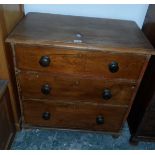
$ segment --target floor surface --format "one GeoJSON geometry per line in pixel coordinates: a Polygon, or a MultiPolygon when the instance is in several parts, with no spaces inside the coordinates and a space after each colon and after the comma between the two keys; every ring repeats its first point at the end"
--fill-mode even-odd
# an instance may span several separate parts
{"type": "Polygon", "coordinates": [[[72,131],[66,130],[46,129],[24,129],[16,134],[16,136],[11,148],[13,150],[65,150],[109,150],[113,149],[118,150],[134,150],[145,149],[149,150],[151,149],[155,149],[155,143],[147,142],[141,142],[136,146],[130,145],[128,141],[130,136],[127,124],[125,124],[120,136],[116,139],[112,138],[112,136],[108,134],[92,132],[72,131]]]}

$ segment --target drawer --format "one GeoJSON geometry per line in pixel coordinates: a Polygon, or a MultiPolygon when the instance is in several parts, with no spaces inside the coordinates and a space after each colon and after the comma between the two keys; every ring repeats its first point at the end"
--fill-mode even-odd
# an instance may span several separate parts
{"type": "Polygon", "coordinates": [[[75,74],[81,74],[95,76],[101,76],[105,78],[116,78],[135,79],[135,80],[139,78],[139,75],[146,59],[146,57],[141,55],[131,54],[123,54],[113,52],[85,51],[61,48],[36,47],[30,46],[32,47],[26,46],[16,46],[15,48],[16,54],[16,58],[17,68],[22,69],[46,72],[58,73],[75,74]]]}
{"type": "Polygon", "coordinates": [[[65,100],[74,100],[90,102],[109,104],[128,105],[130,101],[135,88],[135,83],[133,83],[126,81],[115,81],[111,81],[104,79],[96,78],[96,79],[88,77],[60,75],[46,74],[34,72],[21,72],[18,76],[19,82],[21,89],[21,93],[24,98],[28,98],[51,99],[56,100],[54,99],[65,100]]]}
{"type": "Polygon", "coordinates": [[[96,106],[88,104],[80,104],[53,102],[48,102],[37,100],[33,101],[29,100],[23,102],[24,106],[24,120],[26,124],[34,125],[39,126],[44,126],[58,128],[80,129],[87,130],[95,130],[102,131],[117,132],[120,130],[125,115],[127,111],[127,108],[121,107],[115,106],[117,107],[109,106],[96,106]]]}
{"type": "Polygon", "coordinates": [[[14,49],[16,49],[16,63],[18,68],[22,69],[40,71],[44,72],[61,73],[73,73],[71,74],[78,73],[84,73],[85,67],[84,69],[85,64],[85,60],[84,57],[81,52],[72,50],[72,51],[60,48],[54,48],[34,47],[22,46],[18,46],[14,49]],[[48,57],[43,57],[46,56],[48,57]]]}
{"type": "Polygon", "coordinates": [[[104,52],[100,52],[96,53],[92,52],[88,54],[87,53],[86,64],[86,68],[85,72],[90,75],[93,74],[97,76],[102,76],[106,78],[113,78],[128,79],[132,79],[137,80],[139,77],[145,61],[146,61],[146,58],[147,57],[134,54],[129,54],[125,53],[119,54],[114,52],[112,53],[104,52]]]}

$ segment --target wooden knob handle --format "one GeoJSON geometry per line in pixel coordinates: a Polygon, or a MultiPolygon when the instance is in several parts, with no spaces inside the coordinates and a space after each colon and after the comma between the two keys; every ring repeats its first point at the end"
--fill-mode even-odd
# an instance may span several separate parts
{"type": "Polygon", "coordinates": [[[109,64],[109,68],[110,72],[114,73],[118,71],[119,69],[118,63],[114,61],[113,61],[109,64]]]}
{"type": "Polygon", "coordinates": [[[44,84],[41,88],[41,92],[46,95],[50,94],[51,90],[51,88],[48,84],[44,84]]]}
{"type": "Polygon", "coordinates": [[[42,118],[45,120],[49,120],[51,116],[52,115],[48,112],[45,112],[42,114],[42,118]]]}
{"type": "Polygon", "coordinates": [[[112,97],[112,93],[111,93],[110,89],[104,89],[103,94],[102,95],[103,99],[108,100],[112,97]]]}
{"type": "Polygon", "coordinates": [[[100,115],[96,117],[96,123],[100,125],[103,124],[104,124],[104,117],[101,115],[100,115]]]}
{"type": "Polygon", "coordinates": [[[51,61],[49,57],[47,56],[43,56],[41,57],[39,62],[42,67],[45,67],[49,66],[51,61]]]}

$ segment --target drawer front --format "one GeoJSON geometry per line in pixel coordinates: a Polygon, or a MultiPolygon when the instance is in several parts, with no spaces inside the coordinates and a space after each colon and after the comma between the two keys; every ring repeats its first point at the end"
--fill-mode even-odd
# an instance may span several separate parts
{"type": "Polygon", "coordinates": [[[83,55],[80,52],[76,51],[69,51],[64,49],[58,48],[60,49],[51,48],[33,47],[21,46],[17,46],[16,49],[16,59],[17,67],[21,69],[32,70],[45,72],[60,73],[82,73],[84,72],[84,68],[85,62],[83,55]],[[43,57],[46,56],[48,57],[43,57]]]}
{"type": "Polygon", "coordinates": [[[60,128],[78,129],[91,130],[105,131],[114,132],[118,132],[121,128],[124,116],[127,111],[127,108],[122,107],[102,106],[95,106],[88,104],[78,104],[68,103],[50,102],[36,101],[32,101],[28,100],[30,101],[24,101],[24,119],[26,124],[28,124],[40,126],[44,126],[60,128]]]}
{"type": "Polygon", "coordinates": [[[140,73],[146,58],[145,56],[133,54],[122,54],[106,52],[84,51],[69,49],[71,50],[60,48],[50,48],[36,47],[20,46],[16,46],[15,51],[16,49],[16,58],[17,68],[29,70],[57,73],[76,74],[81,74],[95,76],[99,76],[107,78],[117,78],[134,79],[138,79],[140,73]]]}
{"type": "Polygon", "coordinates": [[[142,69],[145,61],[146,61],[146,57],[132,54],[122,54],[114,53],[108,54],[110,53],[104,53],[100,52],[96,54],[95,54],[92,52],[87,55],[86,64],[86,73],[89,74],[93,74],[107,78],[115,78],[128,79],[132,79],[136,80],[138,79],[142,69]]]}
{"type": "Polygon", "coordinates": [[[122,81],[110,81],[103,79],[95,79],[83,77],[72,76],[56,75],[39,73],[25,72],[21,72],[19,75],[19,84],[20,82],[22,96],[25,98],[36,98],[45,99],[49,99],[70,100],[74,100],[90,102],[109,104],[128,105],[130,101],[135,88],[135,83],[126,82],[122,81]]]}

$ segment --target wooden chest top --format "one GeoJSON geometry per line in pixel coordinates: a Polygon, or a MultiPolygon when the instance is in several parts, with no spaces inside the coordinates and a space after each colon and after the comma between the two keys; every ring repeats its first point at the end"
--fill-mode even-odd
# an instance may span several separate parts
{"type": "Polygon", "coordinates": [[[138,52],[144,54],[154,54],[153,49],[151,45],[138,27],[135,22],[131,21],[120,20],[108,19],[84,17],[63,15],[59,15],[42,13],[28,13],[24,19],[20,22],[7,39],[7,42],[16,43],[29,44],[38,45],[57,46],[78,48],[94,50],[113,49],[120,52],[121,48],[123,52],[137,53],[138,52]],[[133,49],[135,50],[128,50],[133,49]]]}

